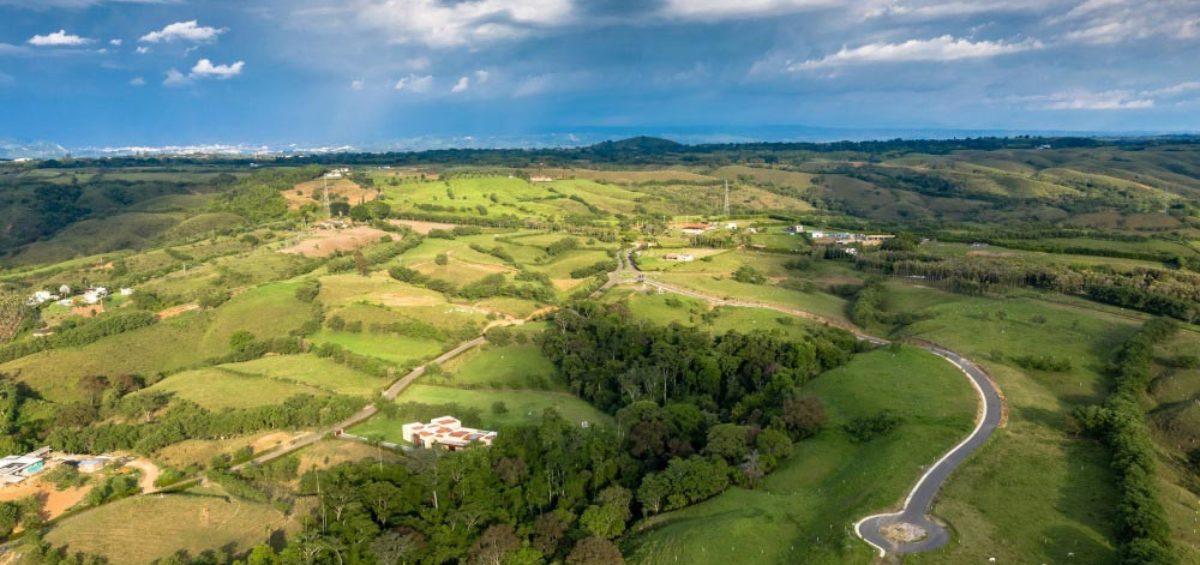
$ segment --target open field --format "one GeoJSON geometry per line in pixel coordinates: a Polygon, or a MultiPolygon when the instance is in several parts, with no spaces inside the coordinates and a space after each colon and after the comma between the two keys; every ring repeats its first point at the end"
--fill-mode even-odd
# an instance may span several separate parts
{"type": "Polygon", "coordinates": [[[251,376],[260,375],[266,378],[279,381],[300,384],[321,389],[334,394],[357,396],[372,396],[388,384],[385,380],[378,379],[346,367],[331,360],[308,354],[303,355],[274,355],[247,362],[222,365],[218,368],[237,374],[251,376]]]}
{"type": "Polygon", "coordinates": [[[386,236],[391,236],[386,232],[373,228],[359,226],[345,229],[313,229],[297,243],[279,250],[286,254],[295,254],[310,258],[317,257],[328,257],[337,253],[350,252],[375,242],[386,236]]]}
{"type": "Polygon", "coordinates": [[[436,357],[444,348],[444,343],[435,340],[383,334],[337,332],[322,330],[310,338],[315,343],[334,343],[356,353],[374,357],[402,365],[436,357]]]}
{"type": "Polygon", "coordinates": [[[187,440],[165,447],[154,454],[154,459],[163,464],[180,469],[193,465],[206,466],[215,456],[223,454],[231,455],[245,447],[251,447],[255,453],[267,451],[292,439],[295,435],[289,432],[270,431],[242,437],[236,437],[219,440],[187,440]]]}
{"type": "Polygon", "coordinates": [[[63,521],[46,536],[47,541],[57,545],[65,545],[71,553],[78,551],[102,555],[114,563],[148,563],[183,550],[194,556],[209,551],[239,555],[257,544],[266,543],[272,536],[295,532],[299,526],[298,518],[284,515],[267,504],[255,503],[231,497],[218,489],[204,488],[171,495],[134,497],[116,502],[63,521]],[[147,527],[146,517],[153,517],[153,527],[147,527]]]}
{"type": "Polygon", "coordinates": [[[447,371],[446,377],[438,377],[436,382],[463,388],[521,388],[563,390],[562,383],[558,382],[553,364],[543,356],[537,345],[514,345],[503,346],[488,345],[471,351],[451,361],[442,367],[447,371]]]}
{"type": "Polygon", "coordinates": [[[235,409],[244,409],[277,404],[293,396],[300,395],[323,396],[329,394],[320,388],[263,377],[245,376],[217,367],[177,373],[146,389],[147,393],[162,392],[190,401],[210,410],[235,409]]]}
{"type": "MultiPolygon", "coordinates": [[[[467,389],[425,384],[414,384],[396,399],[397,403],[413,402],[427,404],[441,404],[456,403],[463,406],[480,410],[485,428],[497,429],[507,424],[538,422],[545,409],[553,408],[569,421],[580,423],[586,421],[593,425],[609,425],[612,419],[577,397],[565,392],[519,389],[467,389]],[[503,402],[508,410],[504,413],[495,413],[492,408],[495,402],[503,402]]],[[[367,437],[380,436],[389,441],[402,442],[401,427],[405,422],[383,418],[375,418],[350,430],[354,434],[367,437]]]]}
{"type": "Polygon", "coordinates": [[[1106,451],[1097,443],[1064,432],[1071,408],[1101,401],[1108,388],[1101,371],[1112,350],[1137,328],[1131,320],[1088,310],[1080,310],[1027,298],[991,298],[965,297],[932,290],[893,285],[888,299],[896,308],[932,314],[933,318],[915,323],[903,333],[935,341],[972,358],[991,375],[1007,398],[1008,425],[997,432],[986,446],[949,479],[935,510],[953,525],[956,540],[942,550],[909,558],[915,563],[962,563],[993,557],[1013,562],[1032,557],[1037,561],[1058,562],[1069,552],[1088,563],[1109,563],[1115,560],[1111,529],[1115,494],[1106,451]],[[1048,355],[1071,360],[1072,369],[1061,373],[1024,370],[1011,360],[1022,355],[1048,355]]]}
{"type": "Polygon", "coordinates": [[[765,563],[871,563],[874,552],[853,534],[853,523],[863,516],[898,505],[927,465],[965,436],[973,426],[975,395],[970,385],[957,370],[940,359],[919,349],[904,347],[897,352],[885,349],[856,356],[849,364],[817,377],[804,390],[822,399],[830,419],[824,430],[817,437],[799,442],[792,457],[766,479],[760,491],[735,487],[716,497],[683,510],[654,517],[639,525],[627,548],[631,563],[739,563],[748,560],[765,563]],[[902,417],[904,423],[891,434],[864,444],[853,444],[838,426],[856,417],[874,415],[885,408],[902,417]]]}

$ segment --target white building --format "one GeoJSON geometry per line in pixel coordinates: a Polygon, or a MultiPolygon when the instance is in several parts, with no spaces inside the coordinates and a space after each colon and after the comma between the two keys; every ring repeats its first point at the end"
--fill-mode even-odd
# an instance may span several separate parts
{"type": "Polygon", "coordinates": [[[414,422],[402,425],[402,436],[404,440],[414,445],[429,449],[439,446],[452,451],[463,449],[474,443],[490,446],[496,437],[496,432],[463,427],[460,420],[450,416],[443,416],[432,420],[428,423],[414,422]]]}
{"type": "Polygon", "coordinates": [[[27,299],[27,305],[32,306],[36,306],[52,300],[58,300],[59,296],[52,294],[48,291],[37,291],[27,299]]]}
{"type": "Polygon", "coordinates": [[[49,448],[43,448],[22,456],[13,455],[0,458],[0,484],[17,484],[45,469],[44,455],[49,452],[49,448]]]}
{"type": "Polygon", "coordinates": [[[129,296],[133,294],[134,293],[134,289],[126,287],[120,289],[119,292],[121,296],[129,296]]]}
{"type": "Polygon", "coordinates": [[[95,304],[103,300],[108,294],[108,289],[104,287],[96,287],[85,291],[82,295],[83,301],[87,304],[95,304]]]}
{"type": "Polygon", "coordinates": [[[695,258],[693,254],[668,254],[664,255],[663,259],[668,261],[685,262],[693,262],[695,258]]]}

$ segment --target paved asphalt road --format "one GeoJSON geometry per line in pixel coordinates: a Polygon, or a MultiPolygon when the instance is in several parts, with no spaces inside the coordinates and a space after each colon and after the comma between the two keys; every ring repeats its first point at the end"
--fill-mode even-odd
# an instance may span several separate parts
{"type": "Polygon", "coordinates": [[[903,510],[897,513],[874,515],[863,519],[855,525],[856,533],[879,551],[882,558],[888,552],[902,554],[932,550],[945,545],[949,540],[949,533],[928,515],[939,490],[952,472],[976,450],[985,443],[999,425],[1002,418],[1002,400],[998,391],[984,372],[971,362],[955,353],[935,346],[924,346],[929,351],[940,356],[960,368],[971,381],[981,398],[982,412],[975,429],[970,435],[934,464],[921,478],[905,500],[903,510]],[[926,537],[918,541],[907,543],[893,543],[882,534],[881,528],[893,523],[909,523],[923,528],[927,533],[926,537]]]}
{"type": "MultiPolygon", "coordinates": [[[[931,344],[918,343],[917,345],[955,365],[966,375],[979,395],[981,410],[976,427],[970,435],[930,467],[910,492],[900,512],[868,516],[854,525],[856,533],[879,551],[881,557],[889,552],[899,554],[927,551],[941,547],[949,541],[949,533],[928,515],[938,492],[953,471],[975,451],[985,443],[1002,421],[1003,403],[999,391],[983,371],[969,360],[947,349],[931,344]],[[918,541],[906,543],[892,543],[882,533],[882,528],[893,523],[909,523],[924,529],[927,535],[918,541]]],[[[807,312],[771,304],[722,298],[648,279],[641,275],[638,282],[658,289],[701,299],[720,305],[766,308],[824,322],[851,331],[858,339],[878,345],[887,345],[888,340],[868,335],[856,327],[807,312]]],[[[617,274],[629,267],[640,272],[630,252],[609,281],[617,285],[617,274]]]]}

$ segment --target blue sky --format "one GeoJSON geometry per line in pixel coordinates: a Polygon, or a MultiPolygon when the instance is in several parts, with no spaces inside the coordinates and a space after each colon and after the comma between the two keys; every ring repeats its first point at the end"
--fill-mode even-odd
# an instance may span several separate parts
{"type": "Polygon", "coordinates": [[[1189,0],[418,0],[0,0],[0,139],[51,140],[71,147],[219,143],[364,144],[423,136],[516,136],[597,128],[653,132],[677,127],[717,132],[799,124],[839,128],[906,128],[1121,131],[1200,131],[1200,2],[1189,0]]]}

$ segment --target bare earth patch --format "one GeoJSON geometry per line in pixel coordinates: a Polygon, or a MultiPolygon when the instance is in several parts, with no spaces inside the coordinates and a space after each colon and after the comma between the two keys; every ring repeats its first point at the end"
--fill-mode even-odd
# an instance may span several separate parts
{"type": "Polygon", "coordinates": [[[315,229],[310,231],[310,235],[295,245],[282,249],[281,253],[296,254],[311,258],[321,258],[330,256],[339,251],[345,252],[354,250],[379,240],[389,233],[373,228],[361,226],[345,229],[315,229]]]}
{"type": "Polygon", "coordinates": [[[172,307],[160,311],[157,315],[160,320],[171,318],[190,311],[198,310],[201,307],[197,304],[193,303],[191,304],[185,304],[172,307]]]}
{"type": "Polygon", "coordinates": [[[99,304],[76,306],[71,309],[72,314],[87,318],[94,317],[105,312],[105,308],[103,304],[99,304]]]}
{"type": "Polygon", "coordinates": [[[391,224],[399,226],[406,226],[410,228],[415,232],[424,236],[434,229],[448,230],[453,229],[457,225],[445,223],[410,220],[388,220],[391,224]]]}
{"type": "MultiPolygon", "coordinates": [[[[320,179],[302,183],[282,193],[287,201],[289,209],[297,209],[306,204],[316,203],[319,205],[322,200],[325,180],[320,179]]],[[[376,191],[363,188],[352,181],[345,179],[328,181],[329,196],[331,200],[341,198],[353,205],[362,202],[375,200],[377,196],[376,191]]]]}
{"type": "Polygon", "coordinates": [[[926,529],[911,523],[894,523],[881,527],[881,533],[890,541],[901,544],[914,542],[924,539],[927,535],[926,529]]]}
{"type": "Polygon", "coordinates": [[[31,496],[37,496],[42,499],[44,517],[49,520],[56,518],[81,501],[91,489],[90,485],[58,491],[53,484],[43,482],[37,478],[31,478],[18,485],[11,485],[0,487],[0,502],[13,502],[31,496]]]}

